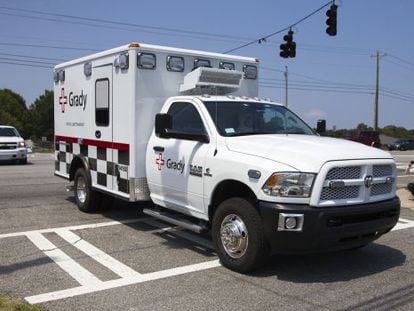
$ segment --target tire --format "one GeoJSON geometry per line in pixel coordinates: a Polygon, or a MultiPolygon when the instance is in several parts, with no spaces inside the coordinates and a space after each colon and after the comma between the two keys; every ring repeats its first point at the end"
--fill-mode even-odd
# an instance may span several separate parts
{"type": "Polygon", "coordinates": [[[85,169],[80,168],[75,172],[74,183],[74,190],[75,200],[76,204],[81,211],[89,213],[99,210],[100,205],[102,196],[101,193],[91,189],[91,184],[90,180],[87,175],[85,169]]]}
{"type": "Polygon", "coordinates": [[[212,237],[215,248],[223,266],[224,266],[234,271],[243,273],[251,271],[257,268],[265,263],[269,257],[269,247],[265,238],[259,213],[251,203],[245,199],[241,198],[231,198],[221,203],[214,215],[212,227],[212,237]]]}
{"type": "Polygon", "coordinates": [[[27,164],[27,158],[22,159],[20,160],[20,164],[24,164],[23,165],[27,164]]]}

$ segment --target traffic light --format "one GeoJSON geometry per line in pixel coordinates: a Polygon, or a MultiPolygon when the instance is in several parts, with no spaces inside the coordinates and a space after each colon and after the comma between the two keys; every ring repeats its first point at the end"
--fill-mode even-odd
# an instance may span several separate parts
{"type": "Polygon", "coordinates": [[[290,58],[288,57],[294,58],[296,55],[296,44],[293,40],[293,36],[294,32],[291,30],[289,30],[288,34],[283,37],[283,39],[285,42],[285,43],[280,45],[280,56],[283,58],[290,58]]]}
{"type": "Polygon", "coordinates": [[[329,18],[325,21],[328,26],[326,30],[326,33],[331,36],[336,36],[337,32],[337,10],[338,6],[334,4],[333,4],[329,7],[331,8],[327,10],[326,15],[329,18]]]}

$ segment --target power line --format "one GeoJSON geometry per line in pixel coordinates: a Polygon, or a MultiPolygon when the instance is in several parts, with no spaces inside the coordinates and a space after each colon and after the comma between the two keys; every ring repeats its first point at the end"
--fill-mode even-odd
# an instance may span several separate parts
{"type": "Polygon", "coordinates": [[[239,46],[223,52],[225,54],[233,52],[240,49],[251,45],[257,43],[266,42],[268,38],[270,38],[274,36],[290,29],[314,15],[329,5],[330,5],[334,2],[333,1],[329,1],[329,2],[320,7],[307,15],[289,26],[271,33],[265,36],[259,38],[255,40],[251,41],[239,46]]]}
{"type": "Polygon", "coordinates": [[[12,46],[27,47],[40,48],[57,49],[66,50],[70,50],[87,51],[96,52],[100,51],[100,50],[88,48],[72,47],[57,46],[45,45],[26,44],[14,43],[0,42],[0,45],[7,46],[12,46]]]}
{"type": "Polygon", "coordinates": [[[411,66],[414,66],[414,63],[413,63],[402,58],[394,55],[392,54],[387,53],[388,56],[395,59],[400,61],[401,62],[402,62],[411,66]]]}
{"type": "Polygon", "coordinates": [[[0,64],[14,65],[27,67],[31,67],[44,68],[51,69],[54,67],[50,66],[45,66],[41,65],[29,64],[14,62],[8,62],[0,61],[0,64]]]}
{"type": "MultiPolygon", "coordinates": [[[[0,9],[12,11],[31,13],[47,16],[51,16],[53,18],[49,19],[39,17],[23,15],[22,17],[35,18],[56,21],[61,22],[63,21],[55,18],[60,17],[68,19],[98,23],[105,24],[147,29],[156,30],[186,34],[211,37],[224,38],[235,40],[250,40],[250,38],[239,36],[230,35],[205,32],[197,31],[193,31],[175,28],[154,26],[119,21],[78,16],[74,15],[62,14],[51,12],[33,10],[0,6],[0,9]]],[[[6,12],[1,14],[7,14],[6,12]]]]}
{"type": "Polygon", "coordinates": [[[64,59],[52,58],[38,57],[26,55],[19,54],[1,53],[0,54],[0,55],[7,56],[11,56],[21,58],[26,58],[37,59],[44,60],[61,61],[67,61],[64,59]]]}
{"type": "Polygon", "coordinates": [[[2,57],[0,57],[0,60],[9,61],[28,62],[27,63],[41,64],[54,65],[54,63],[48,62],[39,61],[25,60],[20,59],[16,58],[2,57]]]}

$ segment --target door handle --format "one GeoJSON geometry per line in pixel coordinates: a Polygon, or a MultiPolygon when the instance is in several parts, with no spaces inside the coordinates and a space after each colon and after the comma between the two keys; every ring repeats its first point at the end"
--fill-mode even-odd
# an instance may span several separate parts
{"type": "Polygon", "coordinates": [[[99,139],[100,137],[101,139],[101,131],[97,130],[96,132],[95,130],[95,137],[99,139]]]}
{"type": "Polygon", "coordinates": [[[160,146],[155,146],[154,145],[153,150],[159,152],[164,152],[165,148],[164,150],[164,147],[160,146]]]}

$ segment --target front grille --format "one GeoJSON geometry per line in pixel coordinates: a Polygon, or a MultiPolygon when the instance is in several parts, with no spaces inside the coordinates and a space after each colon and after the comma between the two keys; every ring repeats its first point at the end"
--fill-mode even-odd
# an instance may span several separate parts
{"type": "Polygon", "coordinates": [[[393,170],[391,165],[374,165],[373,168],[373,177],[377,177],[392,176],[393,174],[393,170]]]}
{"type": "Polygon", "coordinates": [[[361,167],[359,166],[352,166],[348,167],[337,167],[330,169],[327,175],[326,180],[332,180],[357,179],[361,177],[361,167]]]}
{"type": "Polygon", "coordinates": [[[376,184],[372,185],[370,195],[373,196],[381,195],[390,193],[391,191],[392,193],[393,185],[390,183],[386,184],[376,184]]]}
{"type": "Polygon", "coordinates": [[[324,187],[321,194],[320,200],[326,201],[327,200],[349,199],[358,198],[359,194],[359,186],[349,186],[341,188],[336,188],[332,189],[328,187],[324,187]]]}
{"type": "Polygon", "coordinates": [[[393,195],[395,190],[395,172],[393,164],[388,162],[384,164],[381,163],[377,164],[364,163],[360,165],[341,166],[331,167],[327,172],[323,184],[322,190],[319,197],[319,204],[322,206],[354,204],[374,201],[393,195]],[[334,202],[339,200],[341,202],[334,202]]]}
{"type": "Polygon", "coordinates": [[[0,143],[0,150],[12,150],[17,148],[17,144],[13,143],[15,144],[11,143],[0,143]]]}

